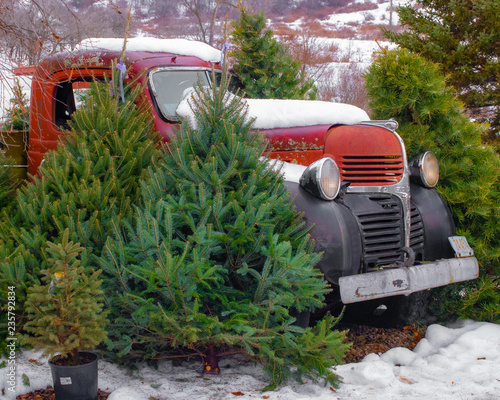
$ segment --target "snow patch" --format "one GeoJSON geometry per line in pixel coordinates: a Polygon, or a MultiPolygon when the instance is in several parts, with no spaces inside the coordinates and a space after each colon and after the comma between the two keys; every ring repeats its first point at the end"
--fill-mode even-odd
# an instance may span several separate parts
{"type": "Polygon", "coordinates": [[[127,387],[123,387],[116,390],[112,393],[109,395],[108,400],[148,400],[149,398],[148,396],[133,389],[127,387]]]}

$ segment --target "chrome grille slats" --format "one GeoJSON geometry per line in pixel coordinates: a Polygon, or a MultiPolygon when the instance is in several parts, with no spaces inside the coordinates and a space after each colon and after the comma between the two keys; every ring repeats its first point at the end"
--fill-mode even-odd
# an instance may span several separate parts
{"type": "Polygon", "coordinates": [[[347,155],[342,155],[337,159],[343,180],[359,185],[366,184],[393,184],[399,182],[403,176],[404,168],[404,161],[402,155],[351,156],[347,155]]]}

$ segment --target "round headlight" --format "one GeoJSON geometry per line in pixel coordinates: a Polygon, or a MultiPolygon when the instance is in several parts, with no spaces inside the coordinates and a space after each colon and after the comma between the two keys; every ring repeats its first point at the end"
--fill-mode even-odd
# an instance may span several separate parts
{"type": "Polygon", "coordinates": [[[436,157],[432,151],[428,151],[414,159],[410,164],[410,168],[411,178],[418,183],[430,188],[435,187],[438,182],[439,176],[439,166],[438,161],[436,157]]]}
{"type": "Polygon", "coordinates": [[[333,159],[327,157],[316,161],[313,163],[305,170],[300,179],[300,185],[308,192],[316,197],[326,200],[333,200],[339,193],[341,181],[339,168],[333,159]]]}

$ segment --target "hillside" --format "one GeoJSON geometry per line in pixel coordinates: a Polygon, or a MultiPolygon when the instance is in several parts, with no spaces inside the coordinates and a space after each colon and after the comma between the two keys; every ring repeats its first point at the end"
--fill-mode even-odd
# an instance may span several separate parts
{"type": "MultiPolygon", "coordinates": [[[[373,59],[373,53],[381,46],[389,46],[382,39],[380,26],[391,26],[398,30],[395,8],[407,0],[296,0],[292,2],[280,0],[248,0],[244,3],[251,12],[264,11],[268,20],[268,25],[279,38],[288,45],[296,58],[307,66],[307,72],[318,84],[320,99],[350,103],[366,108],[361,74],[373,59]]],[[[0,40],[0,118],[8,106],[13,80],[12,69],[17,66],[34,64],[50,53],[73,48],[75,44],[87,37],[119,37],[124,35],[130,1],[96,0],[65,0],[66,8],[53,8],[54,4],[61,0],[45,0],[37,5],[45,7],[42,14],[24,3],[0,8],[0,30],[6,33],[0,40]],[[21,30],[18,26],[27,28],[21,30]]],[[[237,10],[222,4],[215,10],[212,5],[222,1],[162,0],[137,0],[131,17],[130,36],[179,37],[211,41],[215,47],[220,47],[225,42],[223,32],[229,30],[229,21],[239,18],[237,10]]],[[[23,77],[22,81],[25,91],[29,93],[29,80],[23,77]]]]}

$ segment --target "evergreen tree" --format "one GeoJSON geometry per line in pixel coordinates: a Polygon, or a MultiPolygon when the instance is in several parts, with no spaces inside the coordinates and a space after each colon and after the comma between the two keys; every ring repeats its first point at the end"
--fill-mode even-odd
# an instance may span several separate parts
{"type": "Polygon", "coordinates": [[[22,335],[22,343],[44,350],[44,355],[52,356],[59,355],[68,360],[67,365],[81,365],[80,351],[95,348],[105,337],[106,312],[103,312],[103,293],[100,287],[101,282],[98,278],[101,271],[91,271],[87,274],[78,257],[83,248],[76,244],[68,241],[69,231],[67,228],[59,244],[47,242],[47,253],[49,257],[49,268],[43,271],[42,285],[36,285],[29,289],[26,304],[28,321],[23,328],[32,335],[22,335]]]}
{"type": "Polygon", "coordinates": [[[244,85],[246,95],[251,98],[316,99],[316,89],[312,80],[308,79],[305,73],[300,68],[300,63],[294,60],[286,48],[274,38],[271,30],[264,30],[266,26],[264,13],[253,15],[247,13],[244,7],[240,5],[240,20],[232,22],[233,29],[232,36],[233,42],[238,48],[230,53],[236,59],[233,69],[244,85]]]}
{"type": "Polygon", "coordinates": [[[134,224],[128,225],[126,234],[118,234],[105,245],[108,251],[101,264],[109,276],[107,292],[114,293],[113,303],[117,305],[109,333],[111,350],[122,356],[156,358],[180,353],[201,356],[205,361],[205,372],[218,371],[217,357],[228,349],[243,353],[262,363],[272,379],[268,388],[274,388],[291,374],[315,378],[322,377],[334,385],[336,377],[328,368],[340,362],[347,346],[343,342],[344,334],[331,329],[335,322],[330,316],[313,328],[304,329],[293,325],[295,318],[290,310],[305,311],[320,306],[328,286],[320,272],[313,267],[321,255],[312,252],[312,243],[299,215],[290,205],[287,191],[279,175],[259,158],[267,146],[264,137],[251,132],[251,125],[246,122],[242,101],[226,95],[227,83],[224,79],[220,88],[205,89],[199,86],[191,104],[195,114],[196,128],[192,128],[184,120],[181,130],[169,144],[158,166],[149,170],[149,174],[142,187],[144,198],[142,207],[136,207],[134,224]]]}
{"type": "Polygon", "coordinates": [[[109,84],[95,83],[88,94],[86,104],[72,115],[72,132],[65,133],[65,142],[54,151],[47,153],[38,175],[19,190],[13,207],[4,211],[0,228],[0,289],[4,290],[9,285],[16,285],[20,316],[18,322],[20,328],[23,324],[22,307],[27,288],[39,282],[40,271],[47,268],[48,256],[46,252],[47,242],[58,244],[67,228],[70,240],[82,246],[81,262],[84,267],[88,265],[92,256],[98,256],[109,234],[131,216],[132,205],[139,200],[138,185],[140,177],[151,163],[159,158],[158,135],[153,131],[151,114],[148,109],[137,107],[135,100],[141,90],[140,85],[130,90],[124,104],[111,95],[109,84]]]}
{"type": "Polygon", "coordinates": [[[9,165],[13,165],[13,161],[2,152],[0,152],[0,210],[12,204],[12,201],[15,196],[15,189],[19,186],[19,182],[17,182],[12,172],[12,168],[6,167],[9,165]]]}
{"type": "Polygon", "coordinates": [[[29,128],[29,101],[26,95],[23,91],[18,79],[16,79],[14,84],[13,91],[13,97],[9,100],[11,107],[6,110],[6,119],[2,129],[8,130],[12,130],[27,131],[29,128]]]}
{"type": "Polygon", "coordinates": [[[489,106],[494,115],[486,118],[494,128],[490,133],[490,139],[494,139],[500,128],[500,65],[498,61],[500,57],[500,3],[496,0],[461,0],[457,1],[439,0],[418,0],[414,3],[399,7],[397,11],[401,22],[407,29],[400,33],[385,30],[384,35],[401,47],[419,54],[441,66],[442,72],[450,76],[450,84],[455,87],[461,99],[471,111],[489,106]]]}
{"type": "MultiPolygon", "coordinates": [[[[398,133],[403,137],[409,158],[427,150],[434,151],[440,163],[440,179],[437,189],[450,207],[456,224],[458,233],[467,237],[473,248],[483,268],[483,273],[498,277],[500,272],[500,201],[500,158],[491,146],[483,144],[481,139],[487,128],[483,125],[473,122],[462,112],[463,108],[454,91],[446,82],[440,71],[439,66],[407,50],[402,49],[394,51],[384,51],[377,57],[365,75],[373,119],[385,118],[389,115],[399,122],[398,133]]],[[[459,290],[448,288],[456,293],[458,298],[459,290]]]]}

